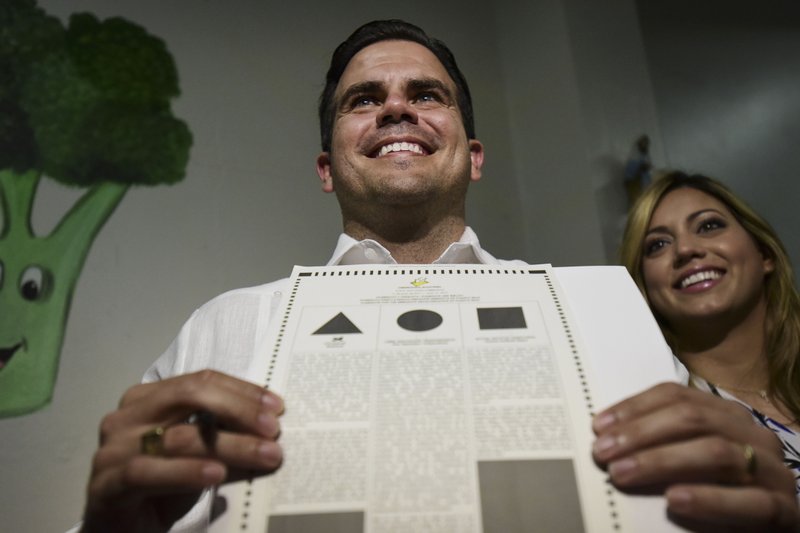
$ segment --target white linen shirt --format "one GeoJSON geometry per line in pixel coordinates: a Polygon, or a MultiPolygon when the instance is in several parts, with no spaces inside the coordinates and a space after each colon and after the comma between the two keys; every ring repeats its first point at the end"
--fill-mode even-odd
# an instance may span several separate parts
{"type": "MultiPolygon", "coordinates": [[[[288,284],[288,277],[273,282],[253,287],[236,289],[217,296],[196,310],[184,325],[175,340],[159,359],[146,371],[143,382],[151,382],[204,369],[214,369],[242,379],[248,379],[247,373],[251,362],[260,353],[268,353],[258,350],[264,345],[268,331],[288,284]]],[[[389,251],[376,241],[369,239],[358,241],[343,233],[339,238],[333,254],[327,265],[383,264],[397,264],[389,251]]],[[[467,226],[460,240],[450,245],[433,264],[473,264],[525,266],[526,262],[519,260],[503,260],[497,259],[481,248],[477,235],[467,226]]]]}
{"type": "MultiPolygon", "coordinates": [[[[269,331],[288,285],[288,277],[280,280],[254,287],[237,289],[221,294],[200,307],[192,314],[170,346],[145,373],[143,382],[151,382],[204,369],[213,369],[239,378],[257,383],[263,376],[251,375],[251,364],[256,358],[270,353],[268,347],[269,331]]],[[[339,238],[333,254],[327,265],[381,264],[398,264],[389,251],[378,242],[370,239],[358,241],[343,233],[339,238]]],[[[467,226],[460,240],[451,244],[434,264],[475,264],[521,266],[528,265],[522,260],[499,260],[481,248],[477,235],[467,226]]],[[[214,492],[207,489],[190,512],[174,525],[171,532],[203,532],[207,526],[214,492]]]]}

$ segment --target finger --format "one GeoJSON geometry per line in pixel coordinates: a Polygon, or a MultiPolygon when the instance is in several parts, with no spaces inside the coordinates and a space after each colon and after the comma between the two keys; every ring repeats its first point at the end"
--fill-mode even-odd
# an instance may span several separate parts
{"type": "Polygon", "coordinates": [[[774,434],[768,430],[757,425],[747,413],[734,406],[735,412],[726,411],[727,405],[711,409],[681,403],[670,407],[652,412],[614,427],[605,433],[600,434],[593,445],[593,456],[600,465],[625,455],[652,447],[701,437],[714,435],[738,442],[748,442],[778,452],[774,434]]]}
{"type": "Polygon", "coordinates": [[[176,376],[163,380],[153,382],[137,384],[126,391],[120,401],[120,407],[123,407],[129,403],[137,401],[152,394],[152,390],[158,389],[165,383],[176,383],[196,380],[214,382],[215,386],[227,388],[231,393],[242,392],[259,395],[264,389],[258,385],[240,379],[214,370],[205,369],[200,371],[176,376]]]}
{"type": "Polygon", "coordinates": [[[706,393],[700,393],[712,400],[711,402],[693,400],[677,399],[671,404],[638,415],[623,422],[618,422],[598,434],[598,438],[593,445],[593,458],[601,466],[622,456],[651,447],[707,436],[716,435],[735,442],[746,442],[779,453],[780,446],[773,433],[755,423],[749,412],[734,402],[714,397],[706,393]]]}
{"type": "Polygon", "coordinates": [[[623,491],[649,493],[662,491],[665,487],[679,483],[713,483],[729,485],[757,485],[776,491],[793,493],[794,485],[791,473],[785,467],[781,458],[768,449],[754,447],[756,463],[750,461],[743,445],[717,437],[705,437],[649,449],[611,462],[607,468],[612,483],[623,491]]]}
{"type": "Polygon", "coordinates": [[[705,530],[718,529],[723,526],[735,527],[737,531],[745,531],[796,532],[800,519],[796,502],[793,496],[754,487],[734,487],[699,485],[677,485],[666,491],[669,516],[680,525],[703,524],[705,530]]]}
{"type": "MultiPolygon", "coordinates": [[[[254,469],[266,471],[273,471],[282,463],[282,450],[279,444],[273,439],[265,439],[253,436],[223,431],[218,432],[216,444],[212,450],[208,448],[196,426],[187,424],[170,428],[164,433],[164,457],[185,457],[212,458],[232,467],[242,469],[254,469]]],[[[274,436],[278,434],[276,429],[274,436]]]]}
{"type": "Polygon", "coordinates": [[[277,443],[250,436],[224,432],[220,436],[218,445],[212,452],[206,448],[197,428],[191,425],[183,425],[168,429],[164,434],[164,457],[157,457],[138,454],[138,450],[130,451],[125,440],[119,439],[101,448],[95,454],[89,488],[89,501],[95,502],[94,506],[100,509],[112,506],[132,507],[148,496],[158,495],[191,494],[201,489],[229,480],[236,480],[274,472],[282,463],[282,450],[277,443]]]}
{"type": "Polygon", "coordinates": [[[89,501],[108,502],[112,501],[125,502],[130,505],[148,496],[157,495],[195,492],[222,483],[227,476],[227,467],[219,462],[205,459],[191,458],[178,459],[147,456],[137,456],[126,462],[97,472],[89,482],[89,501]]]}
{"type": "Polygon", "coordinates": [[[197,395],[210,395],[208,400],[213,401],[214,395],[237,397],[245,401],[260,401],[273,408],[275,412],[279,414],[283,412],[283,401],[278,395],[255,384],[218,372],[210,370],[205,370],[183,375],[156,382],[137,385],[128,390],[120,401],[120,408],[157,396],[161,398],[169,398],[173,396],[177,404],[182,400],[185,404],[202,402],[202,398],[198,399],[197,395]]]}
{"type": "Polygon", "coordinates": [[[122,403],[123,407],[108,417],[101,426],[101,433],[104,437],[125,427],[142,426],[168,426],[187,419],[191,413],[201,410],[210,411],[228,428],[268,436],[271,429],[271,418],[283,410],[282,400],[276,395],[250,383],[214,371],[204,371],[130,389],[122,403]]]}
{"type": "MultiPolygon", "coordinates": [[[[245,443],[253,443],[256,448],[260,443],[276,441],[280,433],[280,422],[275,414],[268,412],[263,414],[263,433],[259,435],[222,430],[218,427],[204,428],[197,424],[183,423],[163,428],[159,440],[159,451],[154,455],[203,457],[216,458],[227,463],[234,463],[238,466],[264,466],[257,464],[242,464],[238,458],[233,445],[239,443],[239,448],[246,448],[245,443]],[[209,436],[208,432],[213,432],[213,436],[209,436]]],[[[146,434],[152,433],[152,428],[140,425],[119,428],[107,438],[105,443],[98,451],[97,455],[101,463],[110,464],[124,461],[131,456],[150,453],[144,450],[144,439],[146,434]]],[[[262,448],[267,458],[272,456],[266,452],[272,450],[273,455],[275,446],[266,444],[262,448]]]]}
{"type": "Polygon", "coordinates": [[[691,406],[696,411],[704,408],[719,409],[737,417],[741,417],[748,414],[747,410],[735,402],[728,401],[717,397],[709,393],[674,383],[662,383],[618,403],[597,414],[593,420],[593,429],[597,435],[611,430],[614,426],[632,421],[654,413],[672,409],[681,405],[691,406]]]}
{"type": "Polygon", "coordinates": [[[640,393],[630,397],[607,408],[596,415],[593,420],[592,426],[595,433],[602,433],[617,424],[637,417],[665,406],[674,401],[675,398],[685,393],[684,389],[688,390],[688,388],[674,383],[663,383],[652,387],[640,393]]]}

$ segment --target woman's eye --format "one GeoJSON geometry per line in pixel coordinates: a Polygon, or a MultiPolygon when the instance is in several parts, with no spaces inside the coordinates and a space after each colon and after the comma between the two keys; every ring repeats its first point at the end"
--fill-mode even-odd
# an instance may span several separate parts
{"type": "Polygon", "coordinates": [[[722,220],[716,219],[709,219],[700,223],[698,230],[700,232],[707,232],[726,227],[726,224],[722,220]]]}
{"type": "Polygon", "coordinates": [[[646,242],[644,248],[644,252],[645,256],[650,256],[662,249],[667,245],[667,241],[664,239],[655,239],[646,242]]]}

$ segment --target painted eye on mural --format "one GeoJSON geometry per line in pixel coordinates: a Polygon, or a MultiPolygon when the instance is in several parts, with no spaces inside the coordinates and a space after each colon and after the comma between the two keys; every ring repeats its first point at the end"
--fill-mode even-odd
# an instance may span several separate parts
{"type": "Polygon", "coordinates": [[[27,300],[34,301],[42,298],[47,288],[48,275],[40,266],[32,265],[26,268],[21,277],[19,287],[22,297],[27,300]]]}

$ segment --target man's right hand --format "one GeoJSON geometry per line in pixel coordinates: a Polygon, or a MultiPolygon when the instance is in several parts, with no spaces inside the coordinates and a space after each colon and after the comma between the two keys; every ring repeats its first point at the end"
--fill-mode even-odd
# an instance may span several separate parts
{"type": "Polygon", "coordinates": [[[278,418],[283,412],[283,403],[280,397],[258,386],[215,371],[206,370],[157,382],[137,385],[124,394],[117,410],[107,415],[100,425],[100,445],[94,456],[82,531],[165,531],[191,508],[203,489],[247,475],[272,473],[281,465],[282,451],[277,441],[280,430],[278,418]],[[158,427],[163,428],[161,455],[145,455],[140,448],[143,434],[158,427]],[[212,439],[198,425],[186,423],[197,412],[212,412],[219,428],[212,428],[212,439]]]}

